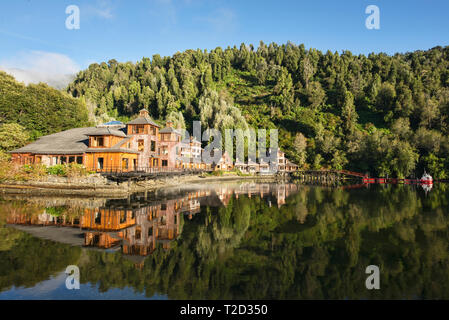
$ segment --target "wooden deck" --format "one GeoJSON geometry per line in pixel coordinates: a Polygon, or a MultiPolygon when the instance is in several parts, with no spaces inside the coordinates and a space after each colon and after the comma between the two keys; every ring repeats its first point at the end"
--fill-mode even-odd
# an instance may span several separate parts
{"type": "Polygon", "coordinates": [[[199,175],[206,172],[210,172],[213,170],[199,169],[193,169],[171,168],[155,168],[147,167],[131,169],[115,168],[104,168],[96,171],[103,176],[112,181],[120,182],[127,181],[138,181],[149,180],[157,178],[167,178],[177,176],[199,175]]]}
{"type": "Polygon", "coordinates": [[[312,179],[329,179],[333,180],[348,179],[353,179],[355,178],[360,179],[364,179],[368,178],[368,175],[356,172],[349,171],[345,170],[299,170],[292,173],[293,176],[298,177],[312,179]]]}

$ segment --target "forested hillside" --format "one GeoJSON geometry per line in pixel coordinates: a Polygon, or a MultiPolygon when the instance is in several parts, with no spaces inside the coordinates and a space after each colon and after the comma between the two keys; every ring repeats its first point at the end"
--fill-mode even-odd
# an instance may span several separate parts
{"type": "Polygon", "coordinates": [[[12,76],[0,71],[0,151],[7,151],[22,146],[26,143],[35,139],[40,136],[49,134],[76,127],[80,127],[89,125],[88,116],[86,105],[83,99],[75,99],[66,93],[55,89],[44,84],[31,84],[27,86],[16,81],[12,76]]]}
{"type": "Polygon", "coordinates": [[[158,54],[135,63],[122,63],[112,60],[107,63],[93,64],[85,71],[80,72],[67,91],[75,97],[85,97],[92,112],[102,119],[132,117],[140,108],[147,107],[155,119],[163,120],[168,117],[190,126],[193,119],[221,129],[247,126],[280,129],[280,145],[300,166],[316,168],[329,167],[338,169],[346,168],[383,176],[387,175],[402,177],[421,173],[424,168],[439,178],[449,177],[449,126],[449,47],[438,47],[428,50],[390,56],[384,54],[354,55],[347,51],[342,53],[322,52],[293,44],[279,45],[272,43],[268,46],[261,42],[256,50],[252,45],[224,49],[218,48],[211,51],[191,50],[161,58],[158,54]]]}

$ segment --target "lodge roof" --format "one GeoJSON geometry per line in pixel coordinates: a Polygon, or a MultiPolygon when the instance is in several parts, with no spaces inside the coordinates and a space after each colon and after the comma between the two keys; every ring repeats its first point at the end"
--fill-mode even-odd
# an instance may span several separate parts
{"type": "Polygon", "coordinates": [[[88,135],[98,128],[93,127],[89,127],[85,128],[75,128],[41,137],[37,140],[21,148],[10,151],[10,153],[24,153],[51,154],[57,155],[60,154],[83,154],[88,148],[88,135]]]}
{"type": "Polygon", "coordinates": [[[132,153],[136,154],[140,153],[138,151],[126,148],[89,148],[85,151],[88,153],[101,153],[108,152],[113,153],[117,152],[124,153],[132,153]]]}
{"type": "Polygon", "coordinates": [[[298,165],[294,163],[287,159],[286,161],[286,165],[293,166],[298,166],[298,165]]]}
{"type": "Polygon", "coordinates": [[[235,166],[242,166],[246,167],[248,165],[244,162],[243,162],[239,159],[237,159],[235,163],[235,166]]]}
{"type": "Polygon", "coordinates": [[[143,117],[141,116],[127,123],[127,125],[143,125],[147,124],[152,125],[158,127],[160,127],[160,125],[159,125],[150,118],[148,117],[143,117]]]}
{"type": "Polygon", "coordinates": [[[181,135],[181,133],[177,130],[172,127],[166,127],[162,129],[158,132],[161,133],[175,133],[179,135],[181,135]]]}
{"type": "Polygon", "coordinates": [[[126,135],[123,131],[109,128],[110,127],[96,127],[96,128],[87,134],[90,136],[96,136],[111,135],[121,137],[126,137],[126,135]]]}
{"type": "Polygon", "coordinates": [[[121,131],[108,128],[86,127],[88,128],[76,128],[41,137],[37,140],[21,148],[9,152],[12,153],[28,153],[37,154],[60,155],[81,154],[85,152],[118,152],[139,153],[135,151],[125,148],[121,148],[122,145],[129,141],[132,137],[127,137],[125,133],[121,131]],[[99,135],[112,135],[126,138],[109,148],[89,148],[88,136],[97,136],[99,135]]]}

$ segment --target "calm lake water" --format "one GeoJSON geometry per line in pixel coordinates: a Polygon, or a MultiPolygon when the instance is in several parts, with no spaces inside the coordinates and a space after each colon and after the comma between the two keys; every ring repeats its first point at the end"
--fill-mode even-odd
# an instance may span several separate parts
{"type": "Polygon", "coordinates": [[[144,194],[136,194],[127,199],[27,198],[4,196],[0,202],[0,299],[380,299],[449,299],[449,186],[440,183],[426,191],[421,186],[403,185],[380,185],[341,187],[325,187],[290,184],[246,183],[195,185],[144,194]],[[368,290],[364,284],[368,276],[365,272],[368,265],[378,265],[380,270],[380,290],[368,290]],[[67,290],[65,269],[71,264],[80,269],[80,290],[67,290]]]}

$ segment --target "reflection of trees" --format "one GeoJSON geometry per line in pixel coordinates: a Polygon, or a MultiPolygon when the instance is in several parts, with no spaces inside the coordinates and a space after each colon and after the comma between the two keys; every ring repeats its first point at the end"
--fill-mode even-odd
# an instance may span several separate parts
{"type": "MultiPolygon", "coordinates": [[[[269,207],[262,199],[242,197],[231,200],[227,208],[203,208],[201,215],[185,225],[182,237],[171,251],[158,250],[146,260],[143,270],[135,271],[131,264],[120,262],[116,271],[120,274],[133,274],[133,278],[122,277],[117,284],[111,283],[111,287],[128,284],[136,288],[145,288],[147,296],[160,293],[176,299],[205,298],[212,299],[251,298],[358,298],[449,297],[447,285],[449,265],[447,242],[447,191],[444,187],[433,190],[438,196],[426,197],[405,186],[397,187],[387,186],[383,189],[346,191],[337,189],[321,189],[304,187],[296,194],[290,197],[283,208],[269,207]],[[365,287],[365,267],[375,263],[381,267],[381,291],[368,291],[365,287]],[[423,208],[438,208],[425,214],[423,208]]],[[[109,279],[100,268],[98,279],[109,279]]],[[[104,265],[104,269],[109,270],[110,266],[104,265]]],[[[98,262],[91,262],[92,267],[98,262]]]]}
{"type": "Polygon", "coordinates": [[[117,287],[130,286],[150,297],[156,293],[167,294],[169,298],[184,299],[245,299],[268,298],[279,299],[340,298],[449,298],[449,258],[448,249],[449,231],[449,189],[444,185],[437,185],[427,196],[420,190],[415,190],[409,186],[371,186],[370,190],[360,189],[348,190],[301,187],[297,193],[289,197],[283,207],[270,207],[264,199],[244,197],[232,198],[226,208],[203,207],[201,213],[185,223],[181,238],[175,242],[170,251],[159,248],[145,260],[144,267],[139,271],[122,254],[91,251],[87,252],[88,259],[80,259],[82,282],[99,283],[101,290],[117,287]],[[381,291],[370,291],[365,288],[365,268],[371,264],[379,265],[381,272],[381,291]]]}
{"type": "Polygon", "coordinates": [[[19,235],[15,238],[14,245],[7,250],[0,252],[0,291],[6,290],[12,286],[21,286],[28,287],[33,286],[42,281],[49,279],[50,276],[55,275],[65,270],[68,265],[76,264],[80,256],[81,248],[77,248],[62,244],[35,238],[27,234],[17,231],[14,232],[19,235]]]}

